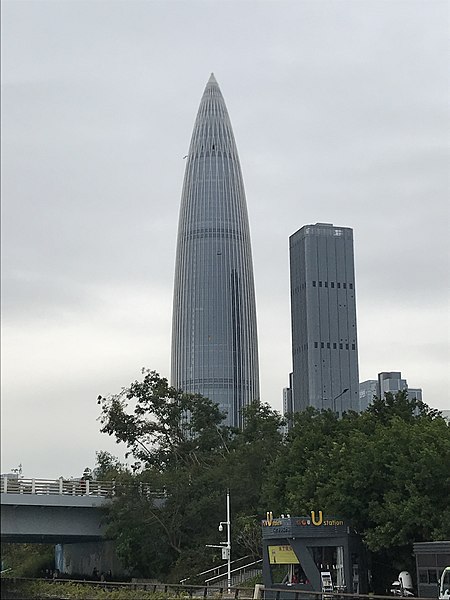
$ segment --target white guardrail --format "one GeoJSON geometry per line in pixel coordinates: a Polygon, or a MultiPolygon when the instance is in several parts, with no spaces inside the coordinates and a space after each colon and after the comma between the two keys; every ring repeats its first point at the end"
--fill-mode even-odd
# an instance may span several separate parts
{"type": "MultiPolygon", "coordinates": [[[[132,489],[133,486],[113,481],[104,481],[77,479],[68,479],[60,478],[56,480],[42,479],[34,479],[2,477],[1,493],[22,494],[55,495],[89,496],[110,497],[115,496],[118,492],[127,489],[132,489]]],[[[164,497],[164,491],[154,491],[150,486],[151,485],[142,483],[136,488],[136,492],[147,496],[160,497],[164,497]]]]}

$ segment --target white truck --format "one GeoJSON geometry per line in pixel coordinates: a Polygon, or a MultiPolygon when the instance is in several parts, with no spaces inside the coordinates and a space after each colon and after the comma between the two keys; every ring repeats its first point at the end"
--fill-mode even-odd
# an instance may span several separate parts
{"type": "Polygon", "coordinates": [[[438,595],[439,600],[450,600],[450,565],[443,570],[439,582],[439,597],[438,595]]]}

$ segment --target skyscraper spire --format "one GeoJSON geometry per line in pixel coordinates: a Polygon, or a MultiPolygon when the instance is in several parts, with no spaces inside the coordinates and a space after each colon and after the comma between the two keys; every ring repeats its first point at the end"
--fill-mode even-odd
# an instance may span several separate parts
{"type": "Polygon", "coordinates": [[[227,416],[226,423],[235,426],[242,425],[242,407],[259,398],[259,379],[255,298],[249,227],[244,187],[237,150],[226,106],[215,76],[211,74],[202,97],[194,127],[186,165],[180,211],[175,272],[172,338],[172,384],[185,391],[199,393],[213,400],[227,416]]]}

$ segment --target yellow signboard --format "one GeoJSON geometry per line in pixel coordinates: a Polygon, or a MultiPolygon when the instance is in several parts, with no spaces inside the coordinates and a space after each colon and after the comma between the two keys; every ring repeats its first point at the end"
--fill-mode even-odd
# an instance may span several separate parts
{"type": "Polygon", "coordinates": [[[286,545],[282,546],[268,546],[269,560],[270,564],[299,564],[299,560],[292,549],[290,545],[286,545]]]}

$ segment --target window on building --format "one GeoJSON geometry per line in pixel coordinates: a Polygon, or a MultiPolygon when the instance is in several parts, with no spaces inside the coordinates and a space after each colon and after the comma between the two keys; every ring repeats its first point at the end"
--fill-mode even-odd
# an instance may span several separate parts
{"type": "Polygon", "coordinates": [[[339,345],[340,350],[341,349],[343,349],[343,345],[341,342],[339,345]]]}
{"type": "Polygon", "coordinates": [[[338,282],[337,285],[338,288],[342,287],[341,286],[340,282],[338,282]]]}
{"type": "Polygon", "coordinates": [[[319,281],[319,287],[322,287],[322,281],[319,281]]]}
{"type": "Polygon", "coordinates": [[[420,568],[419,573],[419,583],[424,584],[428,583],[428,575],[426,570],[421,570],[420,568]]]}
{"type": "Polygon", "coordinates": [[[434,584],[438,582],[438,580],[437,573],[435,569],[429,569],[428,572],[428,579],[430,584],[434,584]]]}
{"type": "Polygon", "coordinates": [[[325,287],[328,288],[328,281],[325,281],[325,287]]]}
{"type": "Polygon", "coordinates": [[[316,281],[311,282],[313,283],[313,287],[316,287],[316,281]]]}
{"type": "Polygon", "coordinates": [[[318,342],[314,342],[314,347],[317,348],[318,348],[318,342]]]}
{"type": "Polygon", "coordinates": [[[330,349],[330,345],[331,346],[329,342],[327,344],[327,348],[330,349]]]}
{"type": "Polygon", "coordinates": [[[346,344],[346,348],[348,351],[349,347],[349,345],[347,342],[346,344]]]}
{"type": "Polygon", "coordinates": [[[428,574],[426,570],[419,569],[419,583],[423,584],[427,584],[428,582],[428,574]]]}
{"type": "Polygon", "coordinates": [[[355,350],[355,345],[353,342],[352,346],[352,350],[355,350]]]}
{"type": "Polygon", "coordinates": [[[349,283],[349,288],[352,289],[353,289],[353,283],[349,283]]]}
{"type": "Polygon", "coordinates": [[[335,287],[334,282],[331,282],[331,288],[334,288],[335,287]]]}
{"type": "Polygon", "coordinates": [[[337,349],[337,344],[335,343],[333,343],[333,349],[337,349]]]}
{"type": "Polygon", "coordinates": [[[343,288],[346,289],[347,285],[346,283],[343,283],[343,288]]]}
{"type": "Polygon", "coordinates": [[[325,343],[321,342],[321,348],[324,348],[324,344],[325,343]]]}

